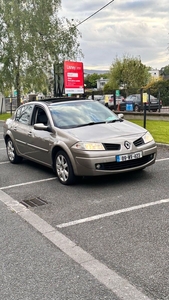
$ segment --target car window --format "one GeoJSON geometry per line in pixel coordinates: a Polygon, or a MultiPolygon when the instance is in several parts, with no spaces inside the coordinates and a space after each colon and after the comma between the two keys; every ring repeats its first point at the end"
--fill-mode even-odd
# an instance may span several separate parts
{"type": "Polygon", "coordinates": [[[35,109],[34,115],[33,119],[32,124],[39,123],[43,123],[41,124],[48,125],[49,123],[49,121],[46,113],[44,109],[40,107],[36,106],[35,109]]]}
{"type": "Polygon", "coordinates": [[[139,100],[136,96],[133,96],[132,99],[133,102],[135,102],[139,100]]]}
{"type": "Polygon", "coordinates": [[[131,100],[133,96],[132,95],[128,95],[130,96],[127,96],[125,100],[127,101],[131,100]]]}
{"type": "Polygon", "coordinates": [[[28,104],[30,105],[20,106],[17,110],[15,116],[15,120],[21,123],[26,124],[28,124],[26,125],[30,124],[32,112],[33,110],[33,105],[32,105],[28,104]]]}
{"type": "Polygon", "coordinates": [[[61,128],[71,128],[81,126],[85,124],[92,123],[106,122],[106,120],[110,120],[118,119],[118,118],[114,113],[107,109],[107,108],[96,101],[85,101],[87,100],[80,102],[62,103],[50,105],[50,110],[55,126],[61,128]]]}

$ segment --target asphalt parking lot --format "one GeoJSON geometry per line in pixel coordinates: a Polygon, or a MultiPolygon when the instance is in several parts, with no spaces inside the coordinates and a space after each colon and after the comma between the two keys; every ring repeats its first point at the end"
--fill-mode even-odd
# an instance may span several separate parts
{"type": "MultiPolygon", "coordinates": [[[[74,270],[74,277],[68,277],[69,286],[62,286],[62,293],[51,297],[42,293],[39,299],[71,299],[88,300],[92,299],[129,300],[169,300],[169,189],[168,185],[169,179],[169,147],[158,146],[157,163],[143,171],[120,175],[96,178],[85,178],[74,186],[62,186],[51,170],[31,162],[24,161],[19,165],[13,165],[8,162],[2,132],[2,122],[0,122],[0,199],[9,212],[18,202],[19,206],[14,212],[29,223],[30,235],[37,231],[45,238],[38,243],[44,243],[44,253],[52,243],[51,251],[55,254],[55,249],[62,250],[58,254],[58,261],[62,252],[77,266],[68,266],[74,270]],[[44,205],[30,206],[30,200],[42,201],[44,205]],[[19,204],[25,200],[28,204],[27,209],[23,204],[19,204]],[[70,288],[71,284],[76,286],[76,291],[70,288]],[[91,290],[97,291],[94,295],[91,290]],[[88,285],[91,288],[86,291],[88,285]],[[81,287],[81,294],[78,292],[81,287]]],[[[37,299],[26,297],[15,297],[15,290],[11,290],[13,296],[4,299],[37,299]]],[[[22,224],[22,229],[27,226],[26,222],[22,224]]],[[[65,268],[63,259],[60,263],[65,268]]],[[[3,205],[2,210],[6,213],[3,205]]],[[[53,269],[52,263],[49,268],[53,269]]]]}

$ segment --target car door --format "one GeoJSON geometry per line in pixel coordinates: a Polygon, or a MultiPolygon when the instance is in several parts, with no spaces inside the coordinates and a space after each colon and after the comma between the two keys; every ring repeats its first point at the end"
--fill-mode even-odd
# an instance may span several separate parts
{"type": "Polygon", "coordinates": [[[52,162],[51,156],[51,152],[52,146],[55,140],[55,136],[51,129],[51,125],[47,111],[39,105],[35,105],[34,111],[32,117],[31,125],[29,129],[28,136],[28,140],[27,140],[29,144],[28,147],[32,149],[29,153],[29,158],[30,158],[38,162],[51,166],[52,162]],[[44,129],[36,129],[34,128],[34,124],[36,124],[39,123],[45,125],[44,129]]]}
{"type": "Polygon", "coordinates": [[[16,110],[14,121],[10,129],[12,136],[12,138],[18,151],[22,156],[29,155],[31,148],[28,143],[28,135],[30,130],[31,124],[30,126],[31,120],[31,118],[33,110],[34,105],[30,104],[26,104],[26,105],[21,106],[16,110]]]}

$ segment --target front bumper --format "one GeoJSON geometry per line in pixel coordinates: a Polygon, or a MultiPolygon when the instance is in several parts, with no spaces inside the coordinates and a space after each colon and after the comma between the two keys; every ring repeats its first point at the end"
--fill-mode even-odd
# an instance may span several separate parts
{"type": "MultiPolygon", "coordinates": [[[[151,165],[155,163],[157,151],[157,146],[155,145],[146,149],[141,149],[142,153],[142,157],[138,159],[128,160],[129,161],[118,162],[116,161],[116,157],[119,153],[114,154],[114,152],[112,155],[112,152],[108,155],[102,154],[102,156],[97,153],[99,156],[94,155],[94,153],[90,153],[90,156],[78,156],[78,153],[74,154],[74,161],[75,165],[74,169],[75,175],[82,176],[95,176],[112,174],[119,173],[136,170],[142,169],[151,165]]],[[[107,154],[107,150],[106,153],[107,154]]]]}

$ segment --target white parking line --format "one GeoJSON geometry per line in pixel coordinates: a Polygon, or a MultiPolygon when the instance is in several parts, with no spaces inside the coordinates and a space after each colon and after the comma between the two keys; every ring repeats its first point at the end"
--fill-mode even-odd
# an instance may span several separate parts
{"type": "Polygon", "coordinates": [[[169,160],[169,158],[163,158],[161,159],[157,159],[156,162],[161,162],[162,161],[169,160]]]}
{"type": "Polygon", "coordinates": [[[65,223],[59,224],[55,227],[62,228],[63,228],[80,224],[93,221],[96,220],[102,219],[106,217],[111,217],[109,216],[117,215],[123,213],[128,212],[145,208],[152,206],[159,205],[164,203],[168,203],[169,201],[169,199],[163,199],[158,201],[152,202],[151,202],[139,205],[126,208],[110,212],[105,213],[103,214],[95,215],[90,217],[77,220],[72,221],[65,223]]]}
{"type": "Polygon", "coordinates": [[[48,181],[56,180],[56,177],[51,177],[53,178],[49,178],[33,181],[32,181],[24,183],[16,184],[3,187],[0,188],[0,190],[3,190],[16,187],[21,186],[22,186],[38,183],[48,181]]]}
{"type": "Polygon", "coordinates": [[[6,162],[0,162],[0,165],[11,163],[8,161],[4,161],[6,162]]]}
{"type": "Polygon", "coordinates": [[[64,235],[58,231],[53,227],[34,213],[16,201],[8,195],[1,191],[0,192],[0,201],[7,205],[8,208],[17,213],[17,214],[31,225],[51,242],[63,252],[87,271],[102,284],[104,285],[115,294],[122,300],[150,300],[150,299],[125,279],[119,276],[118,274],[96,259],[91,255],[78,246],[64,235]]]}

